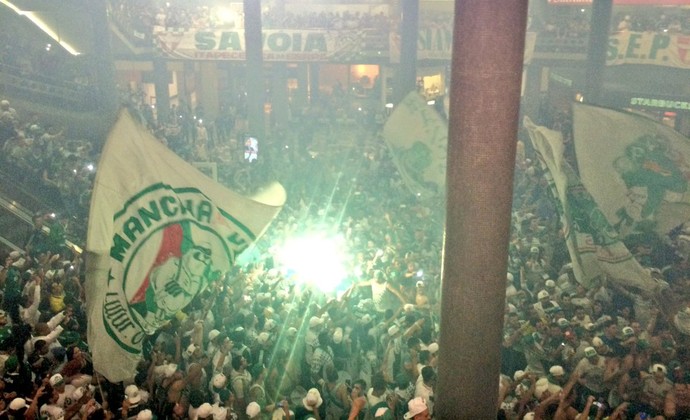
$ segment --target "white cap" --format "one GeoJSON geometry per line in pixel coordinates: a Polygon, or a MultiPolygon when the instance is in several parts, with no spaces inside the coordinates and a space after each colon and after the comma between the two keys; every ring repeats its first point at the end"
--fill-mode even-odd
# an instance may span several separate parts
{"type": "Polygon", "coordinates": [[[322,324],[323,323],[323,319],[319,317],[313,316],[312,316],[309,321],[309,327],[312,328],[313,328],[322,324]]]}
{"type": "Polygon", "coordinates": [[[227,380],[226,376],[222,373],[215,374],[212,380],[212,384],[214,388],[222,388],[226,386],[227,380]]]}
{"type": "Polygon", "coordinates": [[[592,344],[594,348],[604,345],[604,344],[603,340],[599,337],[594,337],[592,340],[592,344]]]}
{"type": "Polygon", "coordinates": [[[50,385],[54,387],[64,382],[64,379],[62,375],[60,374],[54,374],[54,375],[50,377],[49,381],[50,385]]]}
{"type": "Polygon", "coordinates": [[[153,416],[152,410],[146,409],[139,412],[136,417],[136,420],[152,420],[153,416]]]}
{"type": "Polygon", "coordinates": [[[343,331],[341,327],[337,327],[334,332],[333,337],[333,341],[335,344],[339,344],[342,342],[343,338],[343,331]]]}
{"type": "Polygon", "coordinates": [[[258,403],[254,402],[252,402],[247,405],[246,412],[247,416],[251,418],[255,417],[261,413],[261,408],[258,403]]]}
{"type": "Polygon", "coordinates": [[[554,365],[549,369],[549,373],[554,376],[563,376],[565,373],[563,367],[559,365],[554,365]]]}
{"type": "Polygon", "coordinates": [[[27,407],[26,400],[22,398],[16,398],[11,401],[11,402],[9,406],[10,410],[19,410],[24,408],[27,407]]]}
{"type": "Polygon", "coordinates": [[[125,388],[125,394],[127,401],[131,404],[136,404],[141,401],[141,395],[139,389],[136,385],[130,385],[125,388]]]}
{"type": "Polygon", "coordinates": [[[547,389],[548,391],[549,383],[547,378],[541,378],[539,379],[538,379],[535,385],[535,392],[534,392],[537,397],[537,398],[541,398],[542,395],[547,389]]]}
{"type": "Polygon", "coordinates": [[[269,333],[264,331],[257,335],[257,342],[262,345],[267,343],[270,337],[270,335],[269,333]]]}
{"type": "Polygon", "coordinates": [[[206,418],[210,417],[213,413],[213,407],[208,403],[202,403],[197,410],[196,415],[197,418],[206,418]]]}
{"type": "Polygon", "coordinates": [[[271,319],[267,319],[265,322],[264,326],[264,330],[268,331],[272,331],[276,326],[277,324],[275,320],[271,319]]]}
{"type": "Polygon", "coordinates": [[[172,363],[168,363],[170,364],[165,364],[158,366],[157,365],[154,369],[154,373],[157,375],[167,378],[171,377],[176,371],[177,369],[177,365],[172,363]]]}
{"type": "Polygon", "coordinates": [[[667,373],[667,368],[662,364],[653,364],[651,368],[650,369],[650,373],[653,373],[657,371],[661,371],[665,376],[667,373]]]}
{"type": "Polygon", "coordinates": [[[198,347],[194,344],[190,344],[187,348],[186,350],[187,356],[192,356],[194,352],[195,352],[198,347]]]}
{"type": "Polygon", "coordinates": [[[212,329],[214,330],[209,331],[208,336],[208,340],[211,341],[215,339],[216,337],[220,335],[220,331],[216,329],[212,329]]]}

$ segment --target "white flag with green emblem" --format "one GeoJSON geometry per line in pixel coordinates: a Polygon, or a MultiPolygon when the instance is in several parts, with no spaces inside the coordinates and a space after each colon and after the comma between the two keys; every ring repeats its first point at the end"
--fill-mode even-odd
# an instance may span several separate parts
{"type": "Polygon", "coordinates": [[[624,236],[641,228],[650,228],[664,235],[677,226],[690,220],[690,194],[687,187],[690,176],[690,140],[670,127],[641,115],[576,103],[573,107],[573,129],[574,143],[580,176],[584,185],[597,202],[609,222],[624,236]]]}
{"type": "Polygon", "coordinates": [[[278,183],[268,187],[257,197],[249,198],[238,195],[210,179],[172,152],[132,119],[128,112],[122,111],[109,136],[103,149],[94,184],[89,218],[86,262],[87,271],[86,288],[89,323],[88,338],[95,369],[114,382],[133,378],[137,361],[141,358],[143,337],[154,332],[183,310],[199,293],[230,270],[237,256],[261,235],[280,210],[285,200],[285,192],[278,183]]]}
{"type": "Polygon", "coordinates": [[[561,133],[547,128],[535,125],[529,118],[525,117],[524,125],[527,130],[542,165],[546,169],[545,175],[555,196],[560,204],[559,208],[566,242],[573,266],[573,271],[578,282],[588,288],[595,285],[605,275],[609,280],[626,287],[634,287],[640,290],[651,293],[658,292],[662,286],[651,277],[650,272],[642,267],[634,258],[625,245],[620,239],[617,232],[608,222],[596,202],[579,180],[573,169],[563,158],[564,146],[561,133]]]}
{"type": "Polygon", "coordinates": [[[385,123],[383,134],[397,168],[407,186],[413,193],[427,196],[437,196],[445,194],[445,184],[448,126],[435,109],[430,105],[416,92],[411,92],[397,106],[385,123]]]}

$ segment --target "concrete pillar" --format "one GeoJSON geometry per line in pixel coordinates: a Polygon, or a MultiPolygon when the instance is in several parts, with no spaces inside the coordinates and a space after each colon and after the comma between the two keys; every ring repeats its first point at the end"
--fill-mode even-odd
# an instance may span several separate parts
{"type": "Polygon", "coordinates": [[[588,44],[585,85],[584,98],[585,102],[593,104],[600,104],[604,94],[604,76],[606,65],[606,57],[607,51],[613,0],[593,0],[591,22],[591,27],[588,44]]]}
{"type": "Polygon", "coordinates": [[[219,107],[219,94],[218,71],[217,64],[212,61],[203,61],[199,63],[199,72],[197,80],[200,97],[198,98],[198,102],[202,107],[204,111],[203,118],[210,121],[218,115],[219,107]]]}
{"type": "Polygon", "coordinates": [[[188,84],[188,80],[194,80],[195,88],[198,84],[193,76],[196,72],[194,62],[187,60],[183,62],[183,71],[179,74],[178,85],[178,100],[180,103],[191,104],[191,99],[190,90],[188,84]]]}
{"type": "Polygon", "coordinates": [[[419,0],[401,0],[401,6],[402,18],[400,26],[401,47],[401,54],[394,95],[396,104],[400,102],[408,93],[416,89],[417,63],[417,45],[419,34],[419,0]]]}
{"type": "Polygon", "coordinates": [[[111,33],[107,13],[107,9],[106,0],[93,0],[86,3],[92,20],[93,33],[91,35],[93,43],[93,52],[90,57],[90,62],[93,67],[93,73],[97,90],[96,96],[97,100],[96,106],[102,107],[103,111],[115,113],[119,106],[119,101],[115,81],[115,67],[111,47],[111,33]]]}
{"type": "Polygon", "coordinates": [[[381,93],[380,98],[381,102],[381,106],[385,106],[388,102],[387,94],[388,84],[388,77],[389,71],[387,66],[382,65],[380,68],[381,88],[381,93]]]}
{"type": "Polygon", "coordinates": [[[525,98],[523,105],[526,109],[523,109],[523,115],[527,115],[535,121],[538,114],[540,102],[541,94],[542,72],[544,67],[539,64],[531,64],[526,67],[526,73],[524,90],[525,98]]]}
{"type": "Polygon", "coordinates": [[[296,91],[294,95],[294,100],[296,104],[300,104],[297,106],[304,106],[308,104],[309,92],[309,69],[307,64],[303,63],[299,63],[297,66],[297,87],[296,91]]]}
{"type": "Polygon", "coordinates": [[[310,63],[309,66],[309,85],[310,99],[310,103],[314,104],[318,101],[320,94],[320,82],[319,78],[320,66],[318,63],[310,63]]]}
{"type": "Polygon", "coordinates": [[[289,106],[287,82],[287,68],[286,63],[278,62],[272,64],[271,79],[272,107],[271,116],[273,123],[285,127],[287,126],[289,117],[289,106]]]}
{"type": "Polygon", "coordinates": [[[261,13],[261,0],[244,0],[245,27],[246,71],[247,105],[247,116],[249,127],[249,133],[259,139],[263,139],[265,130],[264,115],[265,83],[263,68],[262,34],[261,13]]]}
{"type": "Polygon", "coordinates": [[[161,57],[154,57],[153,62],[153,77],[156,100],[157,121],[160,123],[167,123],[169,119],[170,101],[170,92],[169,85],[171,81],[169,71],[168,71],[165,59],[161,57]]]}
{"type": "Polygon", "coordinates": [[[447,172],[446,232],[444,246],[439,372],[435,409],[437,419],[496,419],[505,292],[505,282],[509,236],[513,177],[528,0],[456,0],[453,42],[447,172]]]}

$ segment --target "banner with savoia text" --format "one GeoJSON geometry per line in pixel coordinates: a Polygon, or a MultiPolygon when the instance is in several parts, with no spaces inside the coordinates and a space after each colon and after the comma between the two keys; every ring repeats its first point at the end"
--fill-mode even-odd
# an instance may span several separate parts
{"type": "MultiPolygon", "coordinates": [[[[452,42],[453,32],[452,21],[449,21],[447,25],[442,25],[435,27],[420,28],[418,32],[417,47],[417,60],[446,60],[450,61],[452,56],[452,42]]],[[[391,31],[388,38],[389,48],[389,58],[391,63],[399,63],[401,51],[401,38],[399,33],[395,31],[391,31]]],[[[537,36],[537,32],[527,32],[525,36],[525,40],[524,63],[529,63],[533,57],[537,36]]]]}
{"type": "MultiPolygon", "coordinates": [[[[268,61],[322,61],[326,62],[351,61],[361,56],[362,51],[381,51],[387,35],[380,31],[366,29],[333,31],[325,30],[299,30],[286,29],[282,30],[263,30],[263,60],[268,61]]],[[[174,31],[159,29],[154,31],[154,41],[160,53],[171,58],[201,60],[244,60],[246,51],[244,30],[224,30],[174,31]]]]}

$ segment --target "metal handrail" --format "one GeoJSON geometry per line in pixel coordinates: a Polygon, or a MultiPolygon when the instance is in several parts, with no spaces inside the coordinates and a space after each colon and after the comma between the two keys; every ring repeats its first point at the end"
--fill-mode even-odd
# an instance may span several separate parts
{"type": "MultiPolygon", "coordinates": [[[[30,225],[33,225],[32,216],[31,217],[32,212],[24,207],[19,203],[13,200],[9,200],[0,193],[0,206],[18,218],[30,225]]],[[[66,239],[65,240],[66,246],[79,254],[83,252],[82,248],[76,244],[66,239]]],[[[4,237],[0,236],[0,241],[14,250],[22,250],[17,245],[12,243],[4,237]]],[[[46,234],[50,234],[50,228],[44,225],[42,228],[46,234]]]]}

